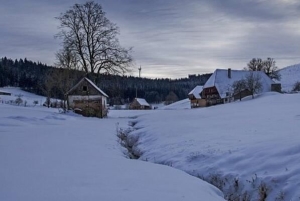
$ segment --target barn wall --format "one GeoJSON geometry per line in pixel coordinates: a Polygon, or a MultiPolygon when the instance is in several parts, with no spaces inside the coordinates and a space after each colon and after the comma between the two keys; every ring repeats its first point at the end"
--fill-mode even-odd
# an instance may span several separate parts
{"type": "Polygon", "coordinates": [[[88,96],[84,95],[85,96],[73,95],[69,95],[68,98],[69,107],[72,108],[74,108],[74,101],[83,100],[87,101],[90,100],[90,101],[94,100],[98,101],[101,100],[103,106],[106,107],[107,102],[107,98],[103,96],[99,95],[92,95],[88,96]]]}
{"type": "Polygon", "coordinates": [[[251,92],[250,91],[246,89],[247,90],[244,90],[241,92],[234,95],[234,100],[239,100],[240,98],[241,95],[241,98],[243,98],[247,96],[250,96],[251,94],[251,92]]]}
{"type": "Polygon", "coordinates": [[[207,103],[205,99],[193,99],[195,100],[191,100],[191,108],[204,107],[208,106],[207,105],[207,103]]]}
{"type": "Polygon", "coordinates": [[[139,103],[135,98],[131,104],[130,102],[129,109],[141,109],[141,105],[139,103]]]}

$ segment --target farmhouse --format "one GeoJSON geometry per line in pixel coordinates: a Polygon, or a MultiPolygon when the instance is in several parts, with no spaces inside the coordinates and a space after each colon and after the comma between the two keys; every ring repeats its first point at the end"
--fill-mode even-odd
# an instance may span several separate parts
{"type": "MultiPolygon", "coordinates": [[[[236,99],[241,96],[242,98],[246,96],[250,95],[250,91],[247,89],[238,94],[233,94],[232,86],[234,82],[244,79],[250,72],[245,70],[217,69],[211,76],[208,80],[203,87],[203,91],[202,92],[201,97],[207,101],[206,105],[212,105],[230,102],[236,99]]],[[[276,83],[270,79],[264,72],[260,71],[253,71],[254,75],[260,76],[260,81],[262,85],[262,89],[261,92],[266,92],[271,91],[271,87],[276,83]]]]}
{"type": "Polygon", "coordinates": [[[140,98],[135,98],[131,104],[130,102],[129,109],[138,110],[152,109],[151,108],[151,107],[149,103],[144,99],[140,98]]]}
{"type": "Polygon", "coordinates": [[[105,93],[95,85],[92,81],[85,77],[84,77],[72,88],[66,93],[67,99],[68,109],[72,109],[76,112],[81,114],[85,116],[93,116],[102,118],[106,116],[107,116],[107,107],[106,107],[108,95],[105,93]]]}
{"type": "Polygon", "coordinates": [[[191,108],[204,107],[206,106],[206,100],[201,98],[201,94],[203,89],[203,86],[196,86],[188,95],[189,101],[190,99],[191,107],[191,108]]]}

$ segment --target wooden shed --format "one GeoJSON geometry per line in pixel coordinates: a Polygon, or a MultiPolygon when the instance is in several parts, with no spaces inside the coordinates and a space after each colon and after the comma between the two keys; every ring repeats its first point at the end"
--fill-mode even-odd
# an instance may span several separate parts
{"type": "Polygon", "coordinates": [[[90,80],[88,78],[84,77],[73,87],[66,93],[67,99],[68,109],[72,109],[73,110],[77,113],[81,114],[84,116],[92,116],[102,118],[107,116],[108,111],[106,106],[107,102],[108,95],[105,93],[99,88],[90,80]]]}
{"type": "Polygon", "coordinates": [[[144,99],[140,98],[135,98],[131,104],[130,102],[129,109],[138,110],[142,110],[151,109],[151,107],[149,103],[144,99]]]}

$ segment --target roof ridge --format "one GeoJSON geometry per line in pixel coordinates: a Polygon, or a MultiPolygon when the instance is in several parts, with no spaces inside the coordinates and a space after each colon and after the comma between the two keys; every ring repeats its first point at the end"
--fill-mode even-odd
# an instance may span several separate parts
{"type": "Polygon", "coordinates": [[[103,95],[107,97],[109,96],[99,88],[96,84],[86,77],[82,78],[85,79],[98,91],[103,95]]]}
{"type": "Polygon", "coordinates": [[[216,69],[214,79],[214,87],[216,84],[217,72],[217,71],[221,69],[216,69]]]}

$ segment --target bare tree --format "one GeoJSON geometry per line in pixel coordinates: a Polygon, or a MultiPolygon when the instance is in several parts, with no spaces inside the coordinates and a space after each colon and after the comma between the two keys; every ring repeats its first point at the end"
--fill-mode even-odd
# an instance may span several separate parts
{"type": "Polygon", "coordinates": [[[261,71],[263,68],[263,62],[261,58],[254,58],[246,65],[248,66],[244,69],[251,71],[261,71]]]}
{"type": "Polygon", "coordinates": [[[23,103],[23,101],[21,97],[23,96],[20,94],[18,95],[17,96],[17,97],[15,101],[15,102],[18,106],[23,103]]]}
{"type": "Polygon", "coordinates": [[[83,4],[76,4],[64,13],[63,13],[57,18],[60,22],[60,31],[56,36],[63,40],[63,45],[70,48],[70,49],[77,57],[80,65],[86,74],[90,73],[99,75],[102,71],[111,74],[123,74],[129,71],[132,60],[132,57],[130,56],[131,48],[127,49],[120,46],[117,36],[119,33],[118,27],[107,19],[103,10],[100,4],[91,1],[83,4]]]}
{"type": "Polygon", "coordinates": [[[246,65],[248,66],[244,69],[246,70],[253,71],[262,71],[264,72],[272,79],[280,80],[281,78],[281,76],[276,65],[276,63],[274,59],[272,58],[266,58],[268,59],[263,61],[263,60],[259,58],[254,58],[246,65]]]}
{"type": "Polygon", "coordinates": [[[49,108],[51,104],[51,98],[53,95],[53,90],[56,85],[57,81],[56,82],[56,77],[54,76],[55,70],[56,69],[50,69],[48,73],[45,79],[44,78],[44,83],[43,83],[41,88],[43,91],[45,95],[46,93],[46,102],[45,102],[47,107],[49,108]]]}
{"type": "Polygon", "coordinates": [[[242,92],[247,89],[246,84],[246,80],[244,79],[240,79],[242,80],[235,81],[232,86],[232,87],[234,94],[239,94],[239,98],[241,102],[242,96],[242,92]]]}
{"type": "Polygon", "coordinates": [[[66,106],[66,94],[70,89],[73,85],[74,83],[77,79],[76,75],[78,75],[77,73],[73,73],[74,70],[78,70],[79,69],[78,64],[78,58],[76,54],[75,55],[68,46],[64,46],[61,50],[56,53],[56,58],[57,62],[54,64],[60,69],[55,71],[52,75],[56,78],[56,83],[55,85],[60,91],[64,96],[63,105],[63,112],[66,112],[67,107],[66,106]]]}
{"type": "Polygon", "coordinates": [[[271,79],[275,79],[279,81],[281,78],[281,76],[278,70],[278,66],[277,68],[276,63],[274,59],[272,58],[266,58],[268,59],[264,61],[264,65],[263,70],[271,79]]]}
{"type": "Polygon", "coordinates": [[[166,95],[165,101],[165,105],[168,105],[175,102],[179,100],[177,95],[172,91],[171,90],[167,96],[166,95]]]}
{"type": "Polygon", "coordinates": [[[254,98],[254,94],[255,94],[259,93],[262,89],[261,77],[260,76],[258,73],[259,72],[250,72],[246,75],[245,80],[246,88],[249,90],[251,95],[252,95],[252,98],[254,98]]]}
{"type": "Polygon", "coordinates": [[[73,70],[79,70],[79,65],[78,67],[79,61],[78,55],[74,52],[73,52],[71,47],[69,46],[63,46],[63,49],[59,50],[56,54],[56,58],[57,62],[55,64],[56,67],[61,68],[65,68],[69,70],[75,69],[73,70]]]}

